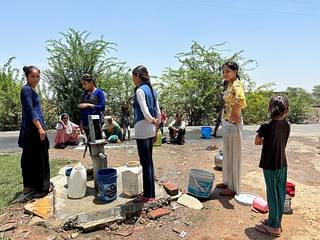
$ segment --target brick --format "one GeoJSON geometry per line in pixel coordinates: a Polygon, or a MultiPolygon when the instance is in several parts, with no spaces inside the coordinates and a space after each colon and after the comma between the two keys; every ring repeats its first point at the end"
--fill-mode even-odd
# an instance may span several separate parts
{"type": "Polygon", "coordinates": [[[171,196],[176,196],[178,193],[178,186],[175,184],[171,182],[165,182],[163,186],[167,193],[171,196]]]}
{"type": "Polygon", "coordinates": [[[166,215],[168,215],[172,212],[168,209],[162,208],[154,210],[153,210],[148,213],[148,217],[151,219],[156,219],[166,215]]]}

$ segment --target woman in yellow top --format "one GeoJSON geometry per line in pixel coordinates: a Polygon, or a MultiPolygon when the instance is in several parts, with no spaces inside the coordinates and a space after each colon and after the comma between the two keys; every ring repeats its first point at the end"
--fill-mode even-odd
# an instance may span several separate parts
{"type": "Polygon", "coordinates": [[[223,162],[223,183],[217,185],[217,187],[223,189],[220,195],[225,196],[233,196],[240,193],[240,187],[242,148],[242,144],[241,133],[243,124],[242,122],[241,111],[246,107],[246,103],[243,84],[240,80],[239,73],[239,67],[237,63],[233,62],[226,62],[222,67],[224,80],[227,81],[227,88],[224,94],[224,107],[222,123],[223,129],[224,157],[223,162]]]}

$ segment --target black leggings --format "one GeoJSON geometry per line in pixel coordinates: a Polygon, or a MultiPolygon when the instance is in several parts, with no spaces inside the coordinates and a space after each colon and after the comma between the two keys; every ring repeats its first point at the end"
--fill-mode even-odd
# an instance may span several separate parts
{"type": "Polygon", "coordinates": [[[143,186],[144,192],[143,196],[149,198],[155,198],[154,168],[152,156],[153,140],[153,138],[150,138],[146,139],[136,139],[139,157],[140,159],[140,164],[142,165],[143,173],[143,186]]]}

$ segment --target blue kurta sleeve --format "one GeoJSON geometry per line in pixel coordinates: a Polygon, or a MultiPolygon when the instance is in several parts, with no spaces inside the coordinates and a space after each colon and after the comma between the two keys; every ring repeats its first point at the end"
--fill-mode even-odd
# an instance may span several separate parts
{"type": "Polygon", "coordinates": [[[80,121],[84,121],[85,116],[84,118],[84,112],[81,108],[80,110],[80,121]]]}
{"type": "Polygon", "coordinates": [[[41,120],[40,114],[36,111],[34,109],[32,97],[32,89],[29,87],[23,87],[22,92],[22,105],[25,111],[29,116],[32,120],[41,120]]]}
{"type": "Polygon", "coordinates": [[[104,93],[101,89],[97,94],[98,102],[95,106],[94,110],[95,109],[97,111],[105,111],[105,98],[104,93]]]}

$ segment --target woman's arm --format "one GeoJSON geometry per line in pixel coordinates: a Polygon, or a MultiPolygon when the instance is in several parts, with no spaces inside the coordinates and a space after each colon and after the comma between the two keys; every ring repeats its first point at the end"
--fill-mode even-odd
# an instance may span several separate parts
{"type": "Polygon", "coordinates": [[[41,141],[45,140],[46,133],[42,126],[40,122],[40,117],[38,113],[34,110],[32,100],[32,89],[29,87],[24,87],[22,91],[22,103],[25,110],[31,117],[33,123],[36,127],[38,130],[40,137],[41,141]]]}
{"type": "Polygon", "coordinates": [[[34,110],[32,98],[32,91],[31,87],[26,87],[28,86],[24,87],[23,86],[22,93],[22,104],[24,109],[31,118],[33,120],[40,120],[40,117],[36,111],[34,110]]]}
{"type": "Polygon", "coordinates": [[[79,106],[80,109],[89,108],[96,109],[94,110],[101,111],[105,111],[105,99],[104,95],[102,91],[99,91],[97,94],[98,102],[97,104],[87,103],[80,103],[79,106]]]}
{"type": "Polygon", "coordinates": [[[263,140],[265,135],[266,124],[262,124],[257,131],[257,134],[255,138],[255,145],[261,145],[263,144],[263,140]]]}
{"type": "Polygon", "coordinates": [[[231,112],[230,119],[229,119],[231,123],[234,123],[239,124],[241,121],[241,107],[237,104],[233,106],[232,105],[232,110],[231,112]]]}
{"type": "Polygon", "coordinates": [[[241,110],[245,108],[246,106],[246,104],[244,90],[243,84],[239,81],[237,81],[233,83],[231,93],[229,94],[232,94],[234,98],[234,101],[232,105],[232,109],[230,118],[230,122],[235,123],[237,124],[241,122],[241,110]]]}
{"type": "Polygon", "coordinates": [[[98,111],[105,111],[105,98],[104,94],[102,90],[98,90],[100,91],[97,93],[98,103],[96,105],[95,104],[93,108],[98,111]]]}

